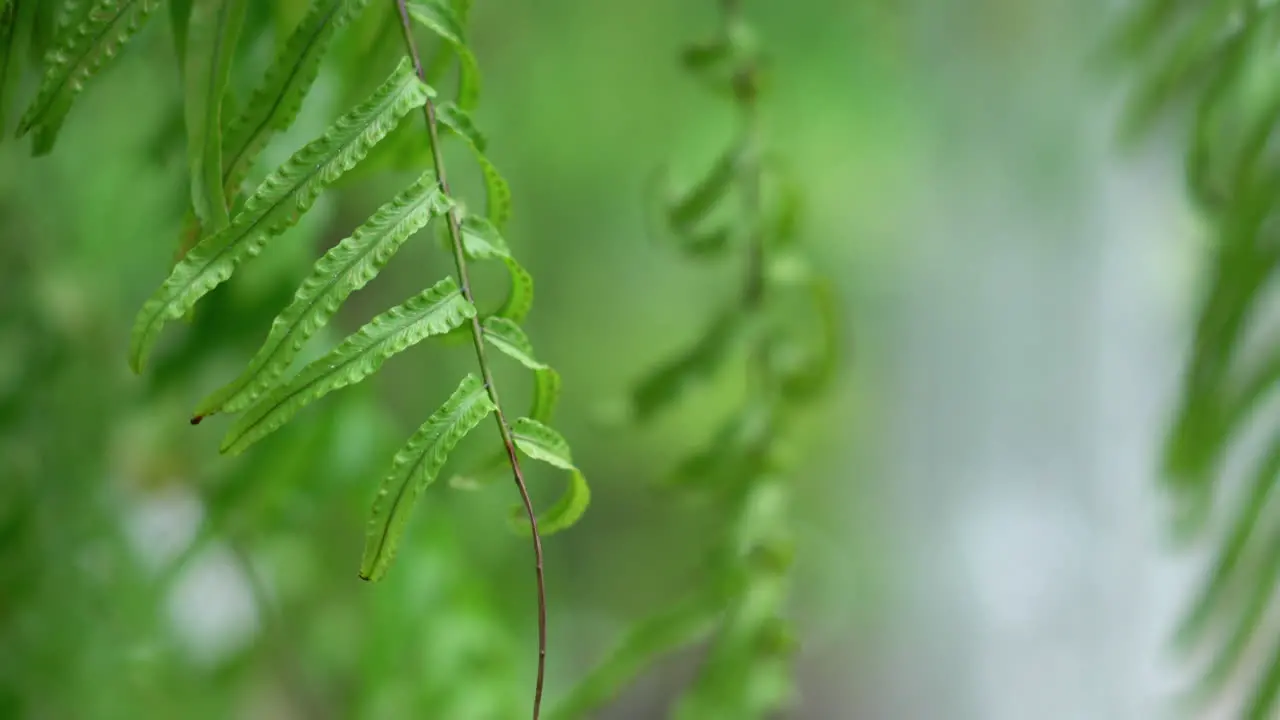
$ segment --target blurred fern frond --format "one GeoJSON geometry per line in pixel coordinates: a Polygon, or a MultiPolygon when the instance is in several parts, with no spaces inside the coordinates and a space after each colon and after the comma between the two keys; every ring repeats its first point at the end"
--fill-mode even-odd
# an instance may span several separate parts
{"type": "Polygon", "coordinates": [[[1165,481],[1178,506],[1182,530],[1216,546],[1213,565],[1178,633],[1179,646],[1187,651],[1207,651],[1212,660],[1189,695],[1196,705],[1219,699],[1234,682],[1246,688],[1248,699],[1243,717],[1270,718],[1280,711],[1280,635],[1264,617],[1280,610],[1280,559],[1275,538],[1280,537],[1280,506],[1273,490],[1280,472],[1280,436],[1273,437],[1246,474],[1244,492],[1234,493],[1225,461],[1259,427],[1275,433],[1275,411],[1262,412],[1280,378],[1280,339],[1268,325],[1274,313],[1266,296],[1280,269],[1280,144],[1273,139],[1280,116],[1280,3],[1236,0],[1201,3],[1146,0],[1133,8],[1115,36],[1113,48],[1139,75],[1127,115],[1129,132],[1148,132],[1159,118],[1171,115],[1186,118],[1188,129],[1184,162],[1188,189],[1213,236],[1206,250],[1204,282],[1178,408],[1167,441],[1163,461],[1165,481]],[[1240,496],[1224,528],[1213,522],[1215,504],[1240,496]]]}
{"type": "Polygon", "coordinates": [[[712,435],[710,442],[676,463],[665,487],[688,498],[712,498],[725,514],[722,532],[686,592],[627,631],[612,652],[605,656],[558,705],[553,717],[562,720],[590,717],[643,671],[675,651],[705,644],[705,655],[693,682],[666,716],[683,720],[750,720],[774,716],[787,708],[794,690],[790,662],[795,643],[787,620],[793,550],[790,512],[793,458],[788,447],[798,416],[828,388],[834,374],[838,342],[834,302],[828,283],[802,248],[798,231],[799,193],[767,153],[759,109],[764,58],[738,1],[721,0],[721,30],[709,41],[688,47],[680,58],[686,72],[718,97],[729,99],[736,111],[740,129],[719,157],[687,189],[667,193],[662,216],[667,241],[683,256],[703,262],[740,263],[742,290],[711,317],[703,336],[678,357],[660,362],[630,391],[630,419],[639,427],[677,406],[697,386],[742,360],[746,371],[736,409],[712,435]]]}

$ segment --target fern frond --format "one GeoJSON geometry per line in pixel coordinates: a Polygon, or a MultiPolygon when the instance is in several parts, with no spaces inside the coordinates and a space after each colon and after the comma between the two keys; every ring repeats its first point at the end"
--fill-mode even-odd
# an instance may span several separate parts
{"type": "Polygon", "coordinates": [[[433,173],[427,172],[391,202],[383,206],[363,225],[320,258],[296,292],[293,301],[274,320],[267,339],[240,376],[204,400],[194,411],[200,418],[219,412],[235,412],[247,407],[282,376],[308,339],[328,322],[348,296],[371,281],[390,260],[406,240],[447,209],[448,204],[433,173]]]}
{"type": "Polygon", "coordinates": [[[303,101],[319,73],[320,64],[336,32],[362,11],[370,0],[316,0],[273,62],[242,112],[228,127],[223,158],[224,185],[232,193],[247,174],[255,158],[273,134],[287,129],[297,116],[303,101]]]}
{"type": "Polygon", "coordinates": [[[682,695],[671,716],[684,720],[711,718],[758,720],[783,710],[793,693],[789,659],[794,645],[784,619],[790,583],[787,504],[789,489],[781,474],[791,457],[783,444],[805,404],[819,397],[832,381],[838,338],[831,287],[800,256],[796,235],[798,206],[794,189],[785,183],[769,183],[758,116],[760,51],[737,2],[723,2],[721,34],[686,51],[681,60],[695,78],[737,105],[743,130],[696,183],[682,193],[664,198],[663,228],[675,236],[683,255],[705,257],[720,256],[741,238],[746,270],[741,295],[719,312],[702,337],[685,352],[661,364],[636,384],[630,396],[631,422],[640,425],[684,395],[692,385],[725,367],[740,349],[749,375],[745,380],[746,396],[707,443],[677,463],[670,489],[686,494],[711,493],[730,504],[731,530],[716,543],[687,596],[637,628],[579,684],[554,716],[564,719],[588,716],[648,663],[673,650],[708,639],[710,647],[691,688],[682,695]],[[733,198],[736,212],[728,220],[715,218],[733,198]],[[644,642],[648,631],[658,634],[652,645],[644,642]]]}
{"type": "Polygon", "coordinates": [[[259,254],[269,239],[289,228],[310,208],[324,188],[356,164],[412,109],[422,106],[432,91],[416,78],[411,64],[406,59],[370,99],[339,119],[322,137],[302,148],[283,165],[266,178],[227,228],[200,241],[172,271],[162,287],[144,304],[134,324],[130,351],[130,365],[139,373],[165,322],[183,316],[200,298],[230,277],[239,262],[259,254]]]}
{"type": "Polygon", "coordinates": [[[457,105],[461,108],[468,110],[474,108],[478,100],[480,91],[480,76],[476,59],[466,42],[463,24],[451,5],[443,0],[419,0],[407,3],[408,11],[414,20],[431,30],[449,45],[459,61],[459,71],[457,105]]]}
{"type": "Polygon", "coordinates": [[[377,494],[369,522],[364,554],[359,574],[362,579],[375,581],[384,576],[393,558],[400,538],[406,527],[413,504],[438,475],[453,448],[495,408],[481,380],[469,373],[450,397],[419,429],[396,455],[389,473],[384,479],[377,494]]]}
{"type": "MultiPolygon", "coordinates": [[[[558,501],[538,516],[538,527],[541,535],[545,537],[572,526],[583,516],[590,502],[590,491],[584,476],[573,463],[569,445],[560,433],[542,423],[527,417],[521,417],[514,423],[511,432],[517,448],[528,457],[570,472],[569,485],[558,501]]],[[[512,509],[512,521],[527,531],[528,526],[523,507],[517,506],[512,509]]]]}
{"type": "Polygon", "coordinates": [[[185,59],[185,109],[193,207],[206,232],[216,232],[229,224],[228,204],[225,196],[222,163],[222,109],[234,54],[245,14],[246,0],[197,0],[188,20],[187,34],[184,43],[188,55],[185,59]]]}
{"type": "Polygon", "coordinates": [[[47,69],[37,96],[19,123],[18,137],[35,130],[33,154],[42,155],[51,151],[59,130],[75,99],[84,88],[89,79],[100,71],[140,29],[145,21],[159,6],[161,0],[97,0],[88,9],[80,22],[66,32],[46,59],[47,69]]]}
{"type": "Polygon", "coordinates": [[[1274,435],[1250,470],[1241,504],[1224,527],[1215,526],[1212,508],[1221,493],[1226,457],[1242,434],[1265,418],[1256,417],[1279,377],[1277,339],[1256,332],[1264,320],[1265,292],[1280,273],[1277,228],[1280,168],[1271,149],[1280,108],[1280,54],[1275,51],[1280,34],[1280,10],[1275,3],[1173,3],[1166,0],[1147,0],[1137,6],[1118,32],[1117,54],[1135,65],[1139,78],[1128,113],[1140,130],[1167,111],[1190,105],[1185,165],[1187,190],[1216,236],[1207,253],[1207,285],[1196,314],[1191,357],[1185,369],[1180,405],[1166,441],[1163,472],[1181,512],[1181,530],[1212,538],[1217,547],[1209,570],[1176,636],[1181,649],[1192,653],[1208,649],[1213,657],[1190,694],[1196,704],[1214,700],[1248,673],[1246,718],[1273,717],[1280,708],[1280,654],[1272,654],[1278,639],[1263,620],[1280,602],[1280,553],[1275,548],[1280,532],[1274,497],[1280,466],[1280,440],[1274,435]],[[1261,650],[1267,655],[1260,668],[1244,668],[1243,659],[1261,650]]]}
{"type": "Polygon", "coordinates": [[[247,409],[229,430],[222,444],[222,451],[237,454],[281,426],[306,406],[330,392],[359,382],[376,371],[387,359],[429,337],[446,333],[475,315],[475,309],[463,296],[456,282],[450,276],[398,306],[381,314],[346,339],[328,354],[305,367],[287,383],[278,386],[247,409]]]}

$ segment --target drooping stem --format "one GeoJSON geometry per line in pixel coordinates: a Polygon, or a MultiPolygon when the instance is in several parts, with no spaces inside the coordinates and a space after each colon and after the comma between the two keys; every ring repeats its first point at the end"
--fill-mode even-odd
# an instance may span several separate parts
{"type": "MultiPolygon", "coordinates": [[[[538,651],[537,674],[532,714],[533,720],[538,720],[544,684],[547,637],[547,615],[542,546],[535,513],[522,472],[510,428],[503,411],[486,352],[481,323],[477,314],[470,319],[471,336],[482,378],[489,397],[495,407],[495,416],[513,475],[531,526],[536,575],[538,615],[538,651]]],[[[474,304],[464,246],[456,208],[451,207],[446,216],[456,270],[462,294],[468,302],[474,304]]],[[[424,105],[424,115],[436,176],[442,190],[447,196],[450,192],[444,161],[440,148],[438,124],[434,102],[429,98],[424,105]]],[[[413,35],[411,22],[405,0],[394,0],[399,14],[404,41],[418,76],[424,83],[427,79],[413,35]]]]}

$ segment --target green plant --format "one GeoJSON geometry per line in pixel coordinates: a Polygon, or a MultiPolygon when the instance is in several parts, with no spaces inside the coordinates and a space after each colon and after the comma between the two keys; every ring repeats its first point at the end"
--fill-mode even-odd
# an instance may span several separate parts
{"type": "MultiPolygon", "coordinates": [[[[237,454],[286,424],[307,406],[335,390],[364,381],[394,355],[430,337],[471,341],[478,367],[398,451],[374,501],[359,576],[374,581],[386,574],[416,498],[437,478],[458,442],[492,412],[501,442],[500,458],[509,469],[522,498],[511,522],[518,532],[531,534],[534,549],[539,619],[539,657],[532,716],[539,717],[546,653],[546,608],[541,537],[573,525],[586,509],[590,493],[563,437],[548,425],[560,385],[556,371],[538,361],[520,324],[532,305],[533,279],[511,254],[500,232],[512,210],[509,186],[485,154],[486,142],[467,114],[478,100],[479,74],[464,32],[470,0],[314,0],[244,104],[237,102],[231,81],[247,20],[265,7],[245,0],[171,0],[169,7],[174,46],[182,78],[192,206],[179,246],[180,260],[136,316],[130,350],[130,366],[141,373],[165,323],[190,315],[200,300],[304,216],[324,191],[361,164],[376,168],[433,166],[318,260],[241,374],[200,402],[190,422],[223,413],[240,413],[223,440],[222,451],[237,454]],[[377,316],[324,355],[289,376],[288,372],[310,338],[328,323],[350,295],[372,280],[403,245],[435,219],[457,273],[377,316]],[[369,67],[395,66],[379,86],[249,191],[248,180],[260,154],[274,134],[290,128],[339,32],[359,23],[364,31],[350,91],[363,87],[369,67]],[[473,213],[451,192],[440,141],[446,131],[470,148],[481,170],[486,197],[484,214],[473,213]],[[535,374],[535,393],[530,414],[509,423],[498,395],[489,349],[505,354],[535,374]],[[570,480],[562,499],[540,516],[534,512],[517,452],[569,472],[570,480]],[[496,309],[481,310],[472,292],[470,264],[483,261],[501,262],[510,276],[507,297],[496,309]],[[454,100],[442,102],[434,88],[456,58],[458,79],[454,100]],[[424,64],[419,53],[415,25],[439,38],[434,55],[424,64]],[[397,130],[406,114],[423,109],[426,133],[397,130]],[[393,32],[401,49],[387,57],[385,41],[393,32]]],[[[18,126],[18,136],[32,135],[35,154],[49,153],[79,91],[130,42],[161,4],[158,0],[71,0],[61,3],[9,0],[0,4],[0,82],[21,38],[38,55],[46,48],[44,81],[18,126]]]]}
{"type": "Polygon", "coordinates": [[[721,30],[711,41],[687,47],[680,60],[691,76],[736,106],[740,127],[736,138],[697,183],[665,200],[664,219],[674,247],[691,259],[710,262],[738,255],[743,263],[741,292],[716,314],[700,341],[641,380],[631,393],[631,414],[636,423],[645,423],[686,396],[699,382],[743,360],[745,391],[737,411],[725,420],[706,446],[679,463],[666,486],[690,499],[712,499],[728,513],[721,540],[705,559],[698,583],[676,602],[630,629],[615,650],[586,675],[554,711],[554,718],[580,718],[608,701],[647,666],[672,651],[706,641],[710,643],[696,680],[673,713],[677,718],[761,718],[784,707],[792,690],[788,660],[793,643],[785,618],[792,550],[788,516],[788,469],[793,460],[788,435],[799,413],[827,387],[835,368],[836,334],[833,297],[828,282],[812,268],[798,242],[799,196],[764,150],[759,107],[765,61],[737,0],[721,0],[721,30]]]}
{"type": "MultiPolygon", "coordinates": [[[[1203,537],[1219,530],[1210,519],[1230,480],[1223,460],[1252,427],[1268,425],[1262,406],[1280,379],[1280,344],[1266,326],[1266,290],[1280,271],[1275,193],[1280,184],[1272,130],[1280,119],[1279,53],[1280,17],[1276,4],[1240,0],[1198,4],[1161,0],[1146,0],[1135,7],[1118,32],[1113,49],[1142,73],[1128,114],[1130,132],[1142,132],[1167,112],[1189,109],[1193,119],[1185,160],[1188,188],[1212,235],[1205,253],[1209,267],[1176,417],[1168,438],[1164,464],[1167,485],[1179,505],[1184,532],[1203,537]]],[[[1179,631],[1178,644],[1186,651],[1209,647],[1213,658],[1191,695],[1193,700],[1204,703],[1221,695],[1231,682],[1243,679],[1252,686],[1245,717],[1274,717],[1280,692],[1280,639],[1265,636],[1263,619],[1279,598],[1276,583],[1280,578],[1280,514],[1273,497],[1280,466],[1280,436],[1272,435],[1251,471],[1239,506],[1221,536],[1211,571],[1179,631]],[[1256,651],[1265,654],[1261,674],[1254,676],[1245,663],[1256,651]]]]}

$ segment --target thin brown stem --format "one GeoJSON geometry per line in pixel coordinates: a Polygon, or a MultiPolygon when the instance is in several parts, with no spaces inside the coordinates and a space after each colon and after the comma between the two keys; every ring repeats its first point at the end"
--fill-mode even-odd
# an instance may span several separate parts
{"type": "MultiPolygon", "coordinates": [[[[495,408],[495,416],[517,487],[531,525],[536,574],[539,635],[537,673],[532,714],[533,720],[538,720],[543,692],[547,641],[547,610],[542,548],[536,517],[519,462],[514,441],[503,411],[487,357],[481,324],[478,316],[472,316],[470,323],[471,335],[476,356],[487,392],[495,408]]],[[[446,215],[456,269],[462,294],[468,302],[474,303],[458,215],[455,208],[451,208],[446,215]]],[[[447,196],[450,192],[443,158],[440,148],[438,125],[435,104],[429,98],[424,105],[424,114],[436,176],[442,190],[447,196]]],[[[405,0],[395,0],[401,23],[403,37],[418,77],[426,83],[426,76],[412,31],[412,27],[405,0]]]]}

